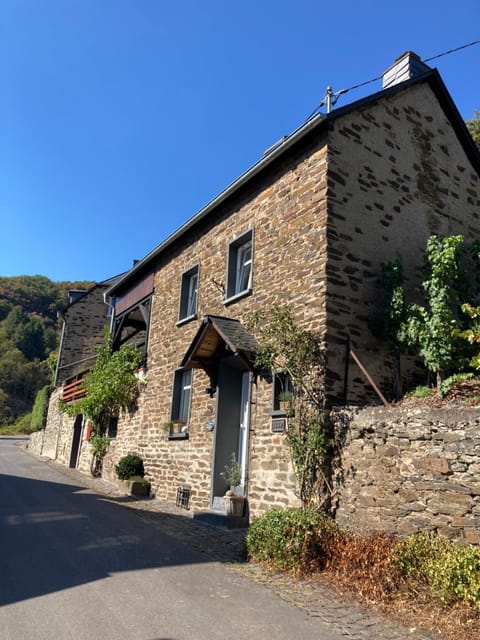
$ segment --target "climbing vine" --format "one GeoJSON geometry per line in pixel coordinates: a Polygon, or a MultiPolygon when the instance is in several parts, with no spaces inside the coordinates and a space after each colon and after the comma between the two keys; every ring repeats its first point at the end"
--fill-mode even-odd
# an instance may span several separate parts
{"type": "Polygon", "coordinates": [[[319,337],[310,331],[301,329],[296,325],[289,307],[275,305],[258,311],[248,318],[246,324],[256,337],[260,345],[255,362],[256,367],[266,376],[273,377],[277,371],[288,375],[294,389],[291,414],[288,419],[287,439],[296,481],[296,493],[304,506],[327,507],[331,494],[328,478],[328,462],[332,447],[329,424],[324,406],[323,379],[325,360],[319,337]]]}
{"type": "Polygon", "coordinates": [[[86,396],[76,402],[69,405],[62,403],[60,408],[69,415],[83,414],[93,422],[94,434],[103,436],[110,418],[118,415],[121,410],[127,409],[132,406],[136,398],[138,386],[138,381],[134,374],[141,361],[141,356],[137,349],[130,345],[123,345],[118,351],[112,351],[111,336],[107,333],[104,343],[96,348],[97,359],[95,363],[85,376],[84,385],[86,396]]]}

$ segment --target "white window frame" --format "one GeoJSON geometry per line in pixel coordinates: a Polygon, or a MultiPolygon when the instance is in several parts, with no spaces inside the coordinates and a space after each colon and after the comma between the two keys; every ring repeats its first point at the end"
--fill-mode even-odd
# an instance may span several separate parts
{"type": "Polygon", "coordinates": [[[249,230],[230,242],[228,248],[228,256],[225,299],[223,303],[227,304],[252,292],[253,272],[254,238],[253,228],[249,230]]]}
{"type": "Polygon", "coordinates": [[[180,298],[177,325],[179,325],[197,318],[199,278],[199,264],[197,264],[182,273],[181,282],[180,298]]]}

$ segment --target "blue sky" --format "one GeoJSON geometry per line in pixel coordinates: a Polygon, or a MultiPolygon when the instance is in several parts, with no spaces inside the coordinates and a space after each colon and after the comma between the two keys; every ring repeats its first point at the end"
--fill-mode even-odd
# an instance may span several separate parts
{"type": "MultiPolygon", "coordinates": [[[[327,3],[309,0],[245,0],[241,2],[178,0],[175,4],[161,0],[1,0],[0,15],[0,276],[43,274],[54,280],[102,280],[129,269],[133,260],[144,256],[259,158],[265,149],[301,124],[321,101],[328,84],[336,91],[379,76],[404,50],[415,50],[423,59],[480,39],[480,7],[478,0],[385,2],[349,0],[327,3]]],[[[480,108],[480,44],[428,63],[438,68],[464,119],[480,108]]],[[[341,96],[338,107],[380,89],[379,82],[341,96]]]]}

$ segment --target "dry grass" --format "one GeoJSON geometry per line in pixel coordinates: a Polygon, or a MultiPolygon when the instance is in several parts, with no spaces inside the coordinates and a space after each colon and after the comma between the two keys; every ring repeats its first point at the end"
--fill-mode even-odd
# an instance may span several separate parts
{"type": "Polygon", "coordinates": [[[445,605],[430,591],[419,584],[405,578],[400,569],[393,559],[395,555],[394,549],[397,541],[394,537],[382,532],[376,532],[366,536],[344,532],[340,532],[333,535],[326,545],[327,560],[325,570],[315,576],[317,580],[339,587],[361,602],[372,606],[390,618],[400,622],[405,626],[428,630],[434,633],[443,640],[480,640],[480,607],[473,607],[458,603],[445,605]]]}
{"type": "Polygon", "coordinates": [[[431,632],[443,640],[480,640],[480,609],[459,604],[447,606],[433,598],[430,593],[418,589],[414,591],[404,589],[394,592],[380,593],[378,589],[374,590],[365,587],[359,590],[357,581],[352,582],[348,576],[340,576],[334,572],[326,571],[314,577],[320,582],[329,584],[342,589],[358,601],[367,605],[377,610],[390,619],[406,627],[413,627],[431,632]]]}

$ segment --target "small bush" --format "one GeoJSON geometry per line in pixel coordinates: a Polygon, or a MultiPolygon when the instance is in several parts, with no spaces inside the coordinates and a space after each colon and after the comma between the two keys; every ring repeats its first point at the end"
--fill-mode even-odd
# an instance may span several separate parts
{"type": "Polygon", "coordinates": [[[127,480],[134,476],[140,476],[142,479],[145,474],[144,468],[143,461],[138,455],[130,454],[121,458],[118,463],[115,467],[118,478],[123,480],[127,480]]]}
{"type": "Polygon", "coordinates": [[[443,398],[449,391],[452,386],[458,383],[464,382],[470,380],[474,377],[472,373],[458,373],[448,377],[444,380],[442,382],[440,386],[440,394],[443,398]]]}
{"type": "Polygon", "coordinates": [[[419,533],[398,544],[396,552],[397,561],[406,575],[424,584],[437,594],[443,602],[450,603],[461,601],[473,606],[480,606],[480,548],[471,546],[463,547],[457,546],[440,536],[430,533],[419,533]]]}
{"type": "Polygon", "coordinates": [[[412,392],[413,397],[422,399],[434,395],[434,391],[431,387],[425,386],[419,386],[414,389],[413,394],[412,392]]]}
{"type": "Polygon", "coordinates": [[[301,510],[290,508],[280,510],[270,510],[252,522],[247,534],[247,550],[249,557],[257,561],[268,563],[274,570],[291,571],[297,574],[306,573],[321,567],[324,561],[324,546],[328,538],[336,528],[332,520],[320,512],[308,509],[301,510]]]}

